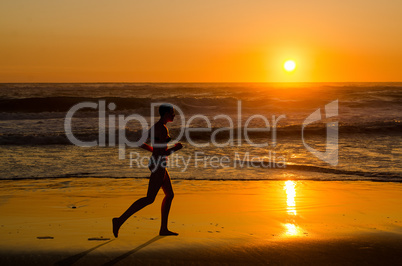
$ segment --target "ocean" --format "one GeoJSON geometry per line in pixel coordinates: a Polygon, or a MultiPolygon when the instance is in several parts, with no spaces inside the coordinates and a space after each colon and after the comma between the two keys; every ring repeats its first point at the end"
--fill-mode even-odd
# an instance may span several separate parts
{"type": "Polygon", "coordinates": [[[0,180],[23,179],[68,178],[149,178],[147,163],[150,154],[142,149],[123,145],[118,137],[125,137],[131,144],[138,140],[156,117],[158,103],[169,103],[177,107],[175,120],[167,125],[173,140],[171,144],[181,142],[185,148],[169,157],[169,170],[172,180],[354,180],[393,182],[402,182],[402,83],[90,83],[47,84],[0,84],[0,180]],[[87,147],[75,145],[70,139],[76,139],[88,143],[87,147]],[[332,162],[318,155],[331,152],[332,162]],[[72,133],[66,133],[66,125],[70,127],[72,133]],[[75,111],[71,111],[73,106],[82,106],[75,111]],[[137,119],[123,120],[131,116],[137,119]]]}

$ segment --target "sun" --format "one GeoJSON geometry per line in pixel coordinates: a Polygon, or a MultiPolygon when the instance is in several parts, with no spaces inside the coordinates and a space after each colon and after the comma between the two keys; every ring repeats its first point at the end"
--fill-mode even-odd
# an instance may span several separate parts
{"type": "Polygon", "coordinates": [[[287,60],[284,64],[284,68],[287,72],[291,72],[295,70],[296,66],[296,63],[292,60],[287,60]]]}

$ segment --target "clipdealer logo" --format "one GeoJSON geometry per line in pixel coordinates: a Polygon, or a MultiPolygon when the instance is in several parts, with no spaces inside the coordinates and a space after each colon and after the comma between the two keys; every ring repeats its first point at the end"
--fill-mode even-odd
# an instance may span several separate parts
{"type": "MultiPolygon", "coordinates": [[[[326,128],[326,152],[321,152],[311,147],[305,142],[304,137],[304,131],[306,126],[314,122],[319,121],[323,119],[321,115],[321,109],[319,108],[308,116],[304,121],[302,125],[302,141],[305,148],[316,157],[325,162],[333,166],[338,165],[338,133],[339,131],[338,126],[338,122],[331,122],[327,123],[326,128]]],[[[329,118],[338,116],[338,99],[325,105],[325,118],[329,118]]]]}
{"type": "MultiPolygon", "coordinates": [[[[107,114],[107,111],[114,111],[117,106],[113,103],[109,103],[106,108],[106,101],[100,99],[98,103],[94,102],[84,102],[74,105],[67,113],[64,122],[65,133],[70,142],[75,145],[80,147],[109,146],[117,146],[119,151],[119,159],[126,159],[126,147],[138,147],[148,140],[148,136],[153,137],[154,132],[148,132],[148,128],[155,123],[155,109],[163,103],[151,103],[151,120],[149,125],[144,117],[138,114],[132,114],[127,116],[119,115],[107,114]],[[98,111],[98,139],[90,141],[83,141],[74,136],[72,128],[73,117],[76,112],[84,108],[90,108],[98,111]],[[134,142],[127,139],[126,132],[127,124],[131,121],[136,121],[140,124],[141,135],[140,139],[134,142]],[[118,142],[116,142],[116,133],[118,142]]],[[[237,116],[234,122],[233,118],[225,114],[218,114],[211,118],[214,120],[226,120],[230,127],[223,127],[213,130],[211,120],[207,116],[200,114],[193,115],[187,119],[178,105],[168,103],[174,107],[180,118],[180,132],[172,142],[176,142],[185,136],[186,142],[195,148],[202,148],[212,145],[220,148],[230,146],[241,146],[243,141],[252,147],[269,147],[269,142],[255,143],[249,138],[249,132],[270,132],[271,136],[271,145],[274,149],[277,144],[277,124],[287,116],[283,114],[278,116],[272,115],[270,120],[265,116],[259,114],[255,114],[247,118],[244,124],[242,124],[242,104],[239,100],[237,103],[237,116]],[[211,134],[210,141],[205,143],[198,143],[193,140],[190,135],[191,132],[202,132],[211,134]],[[225,131],[229,133],[229,138],[224,142],[217,142],[217,134],[225,131]],[[251,122],[257,119],[264,122],[265,127],[261,128],[253,128],[249,127],[251,122]],[[195,120],[204,120],[207,126],[200,128],[190,127],[195,120]]],[[[321,152],[308,145],[305,141],[304,131],[309,124],[322,120],[321,109],[317,109],[304,120],[301,130],[302,136],[302,141],[305,148],[316,157],[325,162],[334,166],[338,164],[338,122],[333,122],[327,123],[326,152],[321,152]]],[[[338,115],[338,99],[325,105],[325,118],[334,117],[338,115]]],[[[286,165],[283,157],[278,160],[282,166],[282,168],[286,165]]],[[[276,159],[269,150],[269,160],[276,159]]],[[[251,161],[261,161],[260,156],[256,160],[252,159],[251,161]]],[[[189,161],[189,159],[180,158],[183,161],[189,161]]],[[[130,153],[130,160],[134,157],[130,153]]],[[[257,165],[261,166],[262,161],[257,165]]],[[[238,158],[240,154],[235,154],[238,158]]]]}

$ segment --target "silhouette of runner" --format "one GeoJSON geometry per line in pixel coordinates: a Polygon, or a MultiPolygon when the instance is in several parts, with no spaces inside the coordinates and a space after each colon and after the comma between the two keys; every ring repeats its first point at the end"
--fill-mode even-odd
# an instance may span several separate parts
{"type": "Polygon", "coordinates": [[[142,148],[153,153],[150,158],[149,167],[151,173],[148,187],[147,196],[139,199],[132,204],[120,217],[112,219],[113,233],[116,238],[118,237],[118,233],[120,228],[129,217],[146,206],[154,202],[156,196],[161,186],[165,194],[162,204],[161,213],[161,225],[159,235],[167,236],[168,235],[179,235],[175,232],[169,231],[167,225],[169,212],[174,195],[169,174],[166,168],[167,157],[174,152],[179,150],[183,147],[181,143],[176,143],[173,148],[168,149],[167,143],[171,140],[166,124],[173,121],[175,116],[175,112],[173,106],[167,104],[163,104],[159,108],[160,119],[153,126],[148,132],[148,138],[151,142],[151,146],[145,143],[140,146],[142,148]]]}

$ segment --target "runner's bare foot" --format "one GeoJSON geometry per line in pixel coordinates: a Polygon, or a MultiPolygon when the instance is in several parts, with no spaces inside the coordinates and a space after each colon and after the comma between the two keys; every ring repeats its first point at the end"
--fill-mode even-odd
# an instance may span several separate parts
{"type": "Polygon", "coordinates": [[[172,235],[177,236],[178,234],[178,233],[170,231],[166,229],[167,230],[160,230],[159,235],[164,236],[168,236],[172,235]]]}
{"type": "Polygon", "coordinates": [[[117,218],[113,218],[112,221],[113,230],[113,234],[115,237],[116,239],[118,236],[119,229],[121,225],[118,220],[120,219],[117,218]]]}

